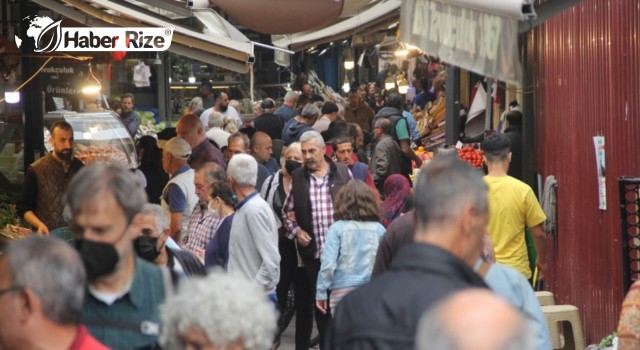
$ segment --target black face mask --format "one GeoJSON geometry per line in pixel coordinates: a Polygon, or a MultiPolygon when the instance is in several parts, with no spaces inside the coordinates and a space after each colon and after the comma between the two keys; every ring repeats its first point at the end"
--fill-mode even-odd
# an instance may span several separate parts
{"type": "Polygon", "coordinates": [[[112,273],[115,269],[119,260],[119,254],[113,245],[110,244],[81,239],[83,240],[75,240],[75,246],[81,257],[86,270],[88,280],[90,281],[105,275],[112,273]]]}
{"type": "Polygon", "coordinates": [[[288,174],[290,175],[297,169],[302,166],[302,163],[294,160],[287,160],[285,163],[285,168],[288,174]]]}
{"type": "Polygon", "coordinates": [[[157,257],[159,256],[160,252],[157,248],[158,237],[140,236],[134,240],[134,249],[138,256],[145,260],[149,262],[154,262],[157,257]]]}

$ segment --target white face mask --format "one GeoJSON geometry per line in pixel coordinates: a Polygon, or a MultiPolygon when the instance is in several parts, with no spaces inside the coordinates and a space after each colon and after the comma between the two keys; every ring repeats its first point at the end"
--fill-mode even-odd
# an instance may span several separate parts
{"type": "Polygon", "coordinates": [[[212,208],[213,200],[211,200],[208,205],[208,214],[214,218],[217,219],[219,219],[219,214],[217,209],[212,208]]]}

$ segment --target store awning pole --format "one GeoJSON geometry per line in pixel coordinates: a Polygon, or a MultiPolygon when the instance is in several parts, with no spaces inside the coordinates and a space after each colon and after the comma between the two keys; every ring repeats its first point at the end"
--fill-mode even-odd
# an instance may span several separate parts
{"type": "Polygon", "coordinates": [[[491,130],[492,128],[493,103],[493,86],[495,79],[488,77],[486,78],[487,88],[485,118],[485,130],[491,130]]]}
{"type": "Polygon", "coordinates": [[[445,142],[449,145],[454,145],[458,142],[460,133],[460,105],[459,101],[460,97],[460,70],[458,67],[451,65],[446,65],[446,88],[445,92],[446,110],[446,115],[445,142]]]}
{"type": "Polygon", "coordinates": [[[249,66],[250,72],[250,99],[252,103],[255,102],[254,97],[254,72],[253,65],[251,65],[249,66]]]}

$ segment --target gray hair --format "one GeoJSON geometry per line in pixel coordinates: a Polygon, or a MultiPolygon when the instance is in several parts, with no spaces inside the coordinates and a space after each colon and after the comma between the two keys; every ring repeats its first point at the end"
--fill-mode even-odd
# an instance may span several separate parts
{"type": "Polygon", "coordinates": [[[94,200],[104,200],[102,196],[104,191],[112,194],[120,207],[124,212],[128,223],[131,223],[134,216],[140,212],[147,201],[147,196],[142,185],[134,174],[123,166],[119,164],[110,162],[108,163],[96,163],[83,167],[73,178],[69,184],[69,189],[66,197],[66,201],[70,208],[73,215],[80,213],[85,205],[94,200]]]}
{"type": "Polygon", "coordinates": [[[203,108],[203,101],[201,97],[193,97],[189,103],[189,109],[193,111],[199,108],[203,108]]]}
{"type": "Polygon", "coordinates": [[[211,128],[217,127],[221,129],[224,124],[224,117],[221,112],[214,111],[213,110],[209,116],[208,123],[208,127],[211,128]]]}
{"type": "Polygon", "coordinates": [[[156,229],[159,233],[163,233],[169,226],[169,220],[164,210],[160,205],[152,203],[146,203],[141,210],[141,214],[150,214],[155,216],[156,229]]]}
{"type": "Polygon", "coordinates": [[[303,109],[301,113],[301,117],[308,120],[312,119],[316,119],[317,117],[321,115],[321,112],[315,104],[309,103],[303,109]]]}
{"type": "MultiPolygon", "coordinates": [[[[474,335],[452,329],[453,320],[447,320],[447,314],[451,312],[450,307],[453,302],[460,302],[460,294],[465,293],[474,293],[473,288],[457,293],[436,305],[423,314],[418,325],[416,333],[415,350],[442,349],[469,350],[468,344],[474,342],[474,335]],[[459,299],[453,301],[454,297],[459,299]]],[[[531,321],[526,319],[498,296],[492,296],[501,302],[502,306],[509,307],[513,313],[518,315],[517,324],[513,325],[514,329],[509,329],[507,335],[503,329],[496,335],[497,339],[491,339],[497,344],[485,344],[493,349],[506,350],[535,350],[535,330],[531,321]]],[[[488,318],[493,318],[484,328],[489,328],[495,326],[495,319],[499,317],[500,310],[488,318]]],[[[484,307],[480,301],[487,301],[475,298],[479,303],[470,307],[488,309],[492,306],[484,307]]],[[[478,312],[483,311],[475,309],[469,312],[478,312]]],[[[476,322],[478,327],[483,325],[476,322]]],[[[483,293],[490,293],[488,290],[483,293]]],[[[475,341],[481,341],[485,339],[475,341]]]]}
{"type": "Polygon", "coordinates": [[[246,154],[235,154],[229,162],[227,170],[228,176],[230,177],[241,186],[256,186],[257,178],[258,166],[257,162],[253,156],[246,154]]]}
{"type": "Polygon", "coordinates": [[[199,118],[201,115],[205,110],[206,109],[199,107],[201,108],[195,108],[197,109],[193,110],[192,114],[199,118]]]}
{"type": "Polygon", "coordinates": [[[161,306],[161,311],[163,323],[163,330],[159,340],[163,349],[185,349],[179,338],[193,328],[203,331],[211,342],[219,347],[224,348],[240,340],[246,350],[259,350],[268,349],[271,345],[276,328],[276,312],[273,304],[269,302],[264,292],[260,286],[249,281],[238,273],[225,273],[220,270],[213,270],[207,277],[186,279],[180,286],[177,294],[161,306]]]}
{"type": "Polygon", "coordinates": [[[288,91],[284,97],[284,101],[294,102],[295,103],[297,101],[298,97],[298,93],[293,90],[289,91],[288,91]]]}
{"type": "Polygon", "coordinates": [[[33,235],[13,242],[6,249],[3,258],[8,258],[9,272],[13,280],[13,285],[30,289],[41,299],[43,312],[49,320],[61,324],[78,324],[82,310],[85,290],[86,276],[83,264],[77,252],[67,243],[61,240],[42,236],[33,235]]]}
{"type": "Polygon", "coordinates": [[[195,172],[200,172],[204,174],[206,180],[209,185],[213,184],[215,182],[223,182],[227,181],[227,176],[224,169],[221,166],[214,162],[206,162],[199,167],[195,172]]]}
{"type": "Polygon", "coordinates": [[[228,137],[228,143],[231,143],[231,141],[237,138],[241,138],[243,141],[244,145],[244,149],[245,151],[249,151],[250,149],[250,140],[247,134],[241,132],[237,132],[232,134],[228,137]]]}
{"type": "Polygon", "coordinates": [[[415,193],[421,194],[415,197],[415,210],[416,224],[424,227],[428,224],[445,224],[460,215],[465,205],[471,204],[478,213],[484,213],[488,210],[487,193],[487,186],[483,180],[482,173],[467,163],[455,156],[440,156],[435,158],[419,172],[418,179],[415,185],[415,193]]]}
{"type": "Polygon", "coordinates": [[[300,143],[305,143],[309,141],[315,141],[315,145],[319,147],[323,147],[325,143],[324,139],[320,133],[314,130],[310,130],[303,133],[300,138],[300,143]]]}

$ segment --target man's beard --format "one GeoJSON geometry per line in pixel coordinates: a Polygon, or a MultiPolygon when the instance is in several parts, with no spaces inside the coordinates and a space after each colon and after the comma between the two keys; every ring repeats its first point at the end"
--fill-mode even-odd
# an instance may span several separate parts
{"type": "Polygon", "coordinates": [[[60,159],[63,160],[67,161],[71,161],[72,157],[73,157],[73,153],[71,149],[66,149],[59,151],[55,151],[56,156],[60,159]]]}
{"type": "Polygon", "coordinates": [[[220,111],[222,112],[226,112],[228,108],[228,105],[220,105],[220,111]]]}

